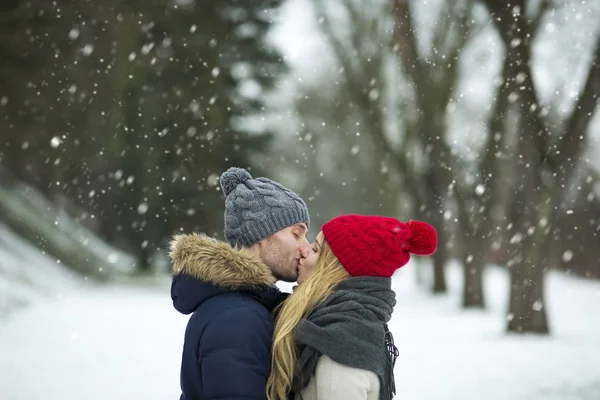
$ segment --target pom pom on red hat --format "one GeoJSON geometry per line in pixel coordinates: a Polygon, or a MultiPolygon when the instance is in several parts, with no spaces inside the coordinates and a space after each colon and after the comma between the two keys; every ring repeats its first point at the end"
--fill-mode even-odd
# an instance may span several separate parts
{"type": "Polygon", "coordinates": [[[407,223],[412,232],[412,236],[410,240],[410,247],[408,251],[416,255],[429,255],[434,253],[437,247],[437,232],[430,224],[420,221],[414,221],[414,220],[407,223]]]}

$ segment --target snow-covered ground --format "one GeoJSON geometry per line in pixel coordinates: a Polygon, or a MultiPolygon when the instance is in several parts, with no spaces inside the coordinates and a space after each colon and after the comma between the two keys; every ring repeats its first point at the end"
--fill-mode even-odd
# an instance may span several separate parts
{"type": "Polygon", "coordinates": [[[15,234],[4,224],[0,221],[0,318],[4,315],[13,312],[19,307],[41,300],[45,297],[59,297],[64,290],[75,285],[81,285],[83,281],[65,267],[24,239],[15,234]]]}
{"type": "MultiPolygon", "coordinates": [[[[451,296],[434,298],[413,285],[414,280],[407,276],[396,276],[395,289],[398,295],[398,305],[395,310],[391,328],[400,351],[400,356],[395,369],[399,398],[405,399],[514,400],[600,400],[600,313],[597,308],[600,303],[600,283],[567,276],[561,273],[551,273],[546,281],[548,315],[553,333],[550,337],[506,335],[504,331],[506,323],[504,316],[508,305],[508,275],[504,270],[489,268],[485,280],[485,292],[488,311],[466,311],[460,309],[461,270],[456,265],[449,269],[451,296]]],[[[415,269],[402,269],[402,274],[411,275],[415,269]]]]}
{"type": "MultiPolygon", "coordinates": [[[[506,301],[507,275],[499,269],[490,269],[486,277],[488,311],[460,311],[460,269],[454,266],[449,269],[450,295],[434,298],[416,285],[414,273],[418,265],[411,262],[394,276],[398,302],[391,325],[400,354],[396,367],[396,383],[399,399],[520,400],[600,400],[600,311],[600,284],[552,273],[547,282],[549,315],[554,334],[549,338],[506,336],[503,332],[506,301]]],[[[93,287],[67,292],[60,298],[37,303],[0,320],[0,400],[85,400],[177,399],[179,395],[179,360],[186,317],[175,312],[171,305],[168,282],[141,288],[129,285],[93,287]]]]}

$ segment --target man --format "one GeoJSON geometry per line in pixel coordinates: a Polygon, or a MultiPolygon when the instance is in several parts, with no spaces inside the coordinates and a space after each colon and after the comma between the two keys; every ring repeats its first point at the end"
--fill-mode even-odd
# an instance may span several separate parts
{"type": "Polygon", "coordinates": [[[193,313],[186,328],[181,369],[181,400],[218,399],[222,400],[265,399],[265,388],[270,369],[273,326],[272,310],[281,301],[282,295],[273,283],[277,280],[292,282],[297,279],[300,260],[307,256],[310,246],[306,238],[309,222],[309,214],[305,203],[293,192],[277,182],[264,178],[253,179],[245,169],[231,168],[221,176],[220,183],[226,199],[225,220],[225,236],[229,244],[200,235],[177,235],[171,244],[174,276],[171,289],[171,294],[175,308],[183,314],[193,313]]]}

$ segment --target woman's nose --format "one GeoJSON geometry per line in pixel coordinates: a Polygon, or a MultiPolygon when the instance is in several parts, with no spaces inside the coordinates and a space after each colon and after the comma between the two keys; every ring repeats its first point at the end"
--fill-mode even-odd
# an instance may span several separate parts
{"type": "Polygon", "coordinates": [[[302,258],[307,258],[310,253],[309,248],[311,247],[308,245],[306,246],[301,246],[300,249],[300,254],[302,258]]]}

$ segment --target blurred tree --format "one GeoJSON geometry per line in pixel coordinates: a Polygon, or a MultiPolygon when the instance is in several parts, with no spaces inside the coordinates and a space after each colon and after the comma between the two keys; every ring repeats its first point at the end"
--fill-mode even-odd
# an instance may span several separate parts
{"type": "MultiPolygon", "coordinates": [[[[409,1],[386,2],[377,14],[374,7],[367,14],[362,3],[347,0],[339,4],[338,14],[347,15],[346,23],[351,27],[346,31],[338,27],[343,23],[331,21],[333,13],[321,2],[314,2],[322,29],[330,42],[340,64],[345,93],[344,98],[349,98],[355,112],[364,122],[363,129],[371,141],[375,158],[384,162],[400,174],[408,189],[401,194],[402,201],[418,205],[412,215],[432,222],[438,229],[440,245],[434,256],[434,276],[432,289],[434,293],[446,292],[444,265],[451,255],[448,248],[450,237],[444,215],[451,197],[449,190],[454,184],[450,166],[458,161],[445,142],[448,106],[458,79],[458,63],[460,52],[470,38],[471,26],[468,1],[445,2],[433,29],[431,47],[436,50],[423,54],[418,49],[409,1]],[[398,72],[398,65],[402,66],[401,78],[394,79],[389,67],[398,72]],[[391,35],[389,26],[396,26],[391,35]],[[397,55],[399,63],[393,61],[397,55]]],[[[473,304],[482,305],[480,275],[473,275],[478,286],[473,292],[473,304]]],[[[471,290],[475,286],[470,280],[467,284],[471,290]]],[[[391,194],[397,198],[400,191],[391,194]]]]}
{"type": "Polygon", "coordinates": [[[136,254],[142,268],[148,268],[152,254],[177,230],[199,230],[216,235],[221,231],[223,200],[218,183],[218,175],[231,165],[252,167],[251,156],[262,152],[271,136],[260,123],[264,93],[285,68],[279,54],[265,43],[264,37],[275,15],[279,1],[259,2],[233,0],[214,2],[173,0],[82,2],[23,0],[14,6],[0,9],[0,50],[5,54],[0,65],[1,163],[46,193],[67,196],[81,208],[81,220],[93,220],[105,238],[136,254]]]}
{"type": "MultiPolygon", "coordinates": [[[[336,131],[340,121],[360,117],[362,131],[373,139],[372,153],[379,160],[384,160],[400,173],[411,190],[401,194],[403,199],[411,197],[412,203],[421,205],[421,216],[446,229],[441,233],[440,243],[450,243],[452,235],[460,237],[458,250],[447,250],[443,244],[437,254],[434,278],[434,291],[444,291],[443,262],[458,251],[464,265],[463,307],[480,307],[484,305],[482,271],[504,239],[512,236],[512,246],[505,246],[500,259],[511,267],[519,258],[523,247],[516,226],[535,222],[525,217],[520,223],[514,220],[515,215],[528,213],[522,206],[525,197],[513,196],[505,188],[515,174],[524,177],[515,167],[514,154],[524,154],[513,145],[522,140],[521,129],[534,129],[540,126],[541,117],[524,116],[525,110],[519,100],[517,86],[528,79],[522,72],[523,59],[519,56],[505,56],[492,106],[482,111],[485,137],[475,163],[470,163],[449,146],[448,125],[458,101],[459,65],[463,50],[489,20],[476,24],[477,17],[472,13],[473,1],[444,1],[431,30],[425,33],[415,26],[414,2],[403,0],[393,1],[393,12],[386,12],[389,2],[378,3],[382,8],[371,7],[367,13],[360,2],[346,0],[332,3],[313,2],[319,23],[332,48],[339,66],[339,78],[327,93],[334,101],[320,103],[313,92],[297,103],[303,106],[302,115],[321,115],[315,118],[304,118],[308,133],[318,129],[319,121],[327,121],[328,130],[336,131]],[[393,15],[392,51],[398,54],[403,70],[399,86],[386,72],[385,66],[391,53],[385,46],[377,45],[389,39],[387,15],[393,15]],[[389,125],[390,101],[385,92],[399,99],[399,127],[389,125]],[[449,227],[443,211],[457,212],[457,226],[449,227]],[[432,37],[424,51],[417,43],[422,36],[432,37]],[[511,121],[520,115],[525,122],[515,130],[511,121]],[[348,104],[347,110],[335,100],[339,97],[348,104]],[[498,227],[499,223],[508,225],[508,231],[498,227]],[[331,118],[339,113],[339,120],[331,118]]],[[[567,168],[550,160],[548,154],[554,152],[554,147],[540,149],[542,172],[537,181],[547,181],[550,173],[559,183],[568,178],[580,150],[576,141],[568,140],[571,144],[566,159],[571,165],[567,168]]],[[[586,129],[595,107],[594,80],[587,83],[566,129],[572,131],[586,129]]],[[[547,10],[558,7],[547,0],[529,6],[525,19],[527,46],[534,40],[547,10]]],[[[547,209],[544,202],[553,197],[556,210],[565,191],[553,189],[539,197],[529,198],[532,209],[547,209]]],[[[507,48],[523,47],[525,36],[509,37],[503,36],[507,48]]],[[[546,234],[539,237],[533,247],[537,253],[542,239],[549,250],[552,237],[546,234]]],[[[508,13],[499,16],[508,30],[516,18],[508,13]]],[[[531,181],[517,186],[524,192],[536,189],[531,181]]],[[[541,301],[532,300],[521,309],[540,307],[541,301]]],[[[342,127],[340,149],[347,143],[347,133],[342,127]]],[[[526,103],[530,111],[542,110],[538,103],[526,103]]],[[[559,146],[559,140],[555,139],[545,144],[559,146]]],[[[521,279],[513,269],[513,283],[521,279]]],[[[373,166],[367,166],[371,177],[375,176],[373,166]]],[[[528,159],[522,163],[524,168],[531,164],[528,159]]],[[[518,48],[510,53],[523,54],[518,48]]],[[[319,144],[327,140],[319,137],[319,144]]]]}
{"type": "MultiPolygon", "coordinates": [[[[64,184],[61,173],[66,167],[61,156],[66,149],[60,145],[71,133],[71,128],[75,127],[81,120],[76,112],[76,107],[71,107],[71,95],[66,78],[68,63],[63,62],[71,57],[73,49],[70,48],[66,34],[55,36],[59,25],[51,4],[46,2],[38,4],[30,1],[11,2],[12,6],[0,10],[0,49],[2,56],[0,63],[0,129],[2,141],[2,163],[15,173],[17,177],[35,183],[44,193],[48,193],[64,184]]],[[[62,14],[68,17],[69,12],[62,14]]]]}
{"type": "Polygon", "coordinates": [[[565,206],[568,206],[572,213],[563,213],[557,216],[551,239],[553,243],[550,247],[548,259],[553,261],[552,269],[563,269],[567,272],[586,278],[600,278],[600,248],[597,244],[600,236],[600,171],[588,166],[582,166],[570,186],[569,192],[565,201],[565,206]]]}
{"type": "MultiPolygon", "coordinates": [[[[446,292],[444,265],[450,257],[448,253],[449,229],[444,218],[444,211],[448,206],[457,177],[464,168],[459,165],[459,160],[447,144],[448,120],[448,110],[458,83],[459,73],[459,63],[461,52],[472,36],[473,19],[469,11],[472,7],[472,1],[456,1],[444,2],[434,27],[431,42],[431,51],[419,51],[416,38],[419,33],[413,22],[414,17],[411,0],[395,0],[394,5],[394,28],[393,45],[401,60],[405,77],[409,80],[414,100],[414,118],[410,126],[412,144],[420,149],[425,159],[420,166],[408,158],[407,162],[401,162],[407,175],[413,176],[425,184],[417,185],[416,181],[411,187],[420,187],[421,191],[416,191],[423,218],[430,220],[438,229],[438,239],[440,244],[434,255],[434,273],[433,292],[446,292]]],[[[465,248],[463,258],[465,265],[465,306],[483,307],[483,297],[481,279],[481,264],[471,258],[469,252],[465,248]]]]}
{"type": "MultiPolygon", "coordinates": [[[[279,140],[268,162],[271,170],[278,174],[284,172],[311,207],[311,221],[316,235],[321,224],[336,215],[343,213],[355,213],[396,215],[398,211],[398,196],[401,186],[397,175],[389,165],[389,160],[375,150],[371,132],[374,124],[386,124],[378,119],[382,113],[375,106],[385,94],[375,82],[385,63],[384,54],[375,47],[364,46],[361,56],[352,55],[352,59],[363,57],[371,59],[366,75],[373,77],[371,94],[373,106],[367,111],[356,99],[354,89],[349,84],[343,71],[347,60],[342,60],[321,49],[317,50],[324,67],[319,73],[310,72],[310,76],[298,76],[295,71],[279,86],[278,104],[271,106],[277,116],[273,118],[275,128],[287,137],[285,141],[279,140]],[[369,115],[370,110],[377,114],[369,115]],[[289,104],[280,105],[288,100],[289,104]]],[[[375,6],[373,13],[377,14],[381,9],[375,6]]],[[[404,203],[411,203],[408,198],[404,203]]]]}
{"type": "Polygon", "coordinates": [[[563,204],[567,189],[578,165],[578,161],[589,131],[588,127],[600,97],[600,37],[597,42],[587,79],[563,128],[553,135],[542,112],[543,108],[537,92],[531,69],[531,53],[534,24],[527,10],[530,5],[528,1],[522,0],[506,4],[489,0],[482,0],[489,10],[506,50],[505,56],[510,64],[509,74],[503,77],[510,87],[509,98],[513,98],[518,119],[513,162],[513,191],[509,210],[512,259],[509,265],[511,278],[508,331],[514,332],[549,333],[544,295],[544,280],[552,238],[549,234],[554,227],[557,216],[564,211],[563,204]]]}

